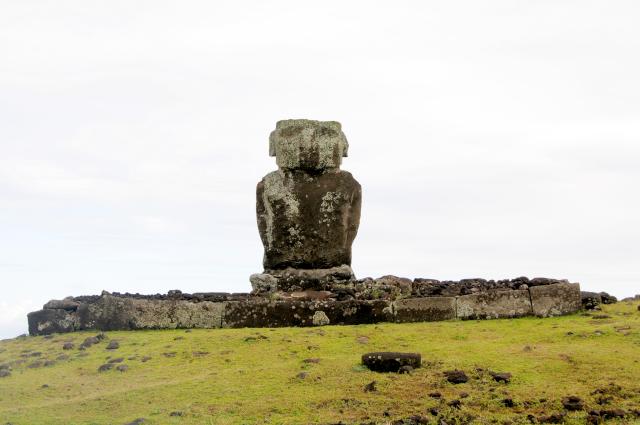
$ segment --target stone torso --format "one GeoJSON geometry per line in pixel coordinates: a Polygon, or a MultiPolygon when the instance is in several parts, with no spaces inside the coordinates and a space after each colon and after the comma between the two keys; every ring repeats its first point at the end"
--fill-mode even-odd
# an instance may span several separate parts
{"type": "Polygon", "coordinates": [[[305,269],[323,269],[351,264],[351,246],[357,232],[360,217],[361,191],[360,185],[349,172],[333,169],[313,174],[300,170],[277,170],[264,177],[257,187],[257,211],[258,227],[265,250],[263,263],[266,270],[283,269],[287,267],[305,269]]]}

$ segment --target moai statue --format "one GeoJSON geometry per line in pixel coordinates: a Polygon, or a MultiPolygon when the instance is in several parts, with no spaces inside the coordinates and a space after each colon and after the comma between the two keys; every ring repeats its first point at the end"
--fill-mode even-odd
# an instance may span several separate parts
{"type": "Polygon", "coordinates": [[[361,206],[361,186],[349,172],[340,170],[341,158],[347,156],[348,143],[339,123],[298,119],[279,121],[270,136],[269,145],[270,156],[275,156],[279,170],[267,174],[257,186],[257,220],[259,232],[264,246],[263,273],[252,275],[250,279],[255,294],[276,291],[295,291],[311,289],[330,289],[330,285],[355,279],[351,268],[351,246],[358,230],[361,206]]]}

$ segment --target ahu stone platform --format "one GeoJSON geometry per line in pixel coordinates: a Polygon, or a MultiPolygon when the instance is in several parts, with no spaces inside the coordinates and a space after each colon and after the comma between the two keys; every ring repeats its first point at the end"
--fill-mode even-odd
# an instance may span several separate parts
{"type": "Polygon", "coordinates": [[[582,308],[580,285],[564,280],[541,278],[530,279],[523,277],[507,280],[468,279],[459,281],[441,281],[430,279],[409,279],[386,276],[377,279],[368,278],[331,286],[331,290],[311,290],[295,292],[273,292],[268,294],[186,293],[171,291],[165,295],[148,295],[109,293],[93,296],[71,297],[46,303],[42,309],[28,314],[29,330],[30,335],[39,335],[87,330],[125,330],[148,329],[272,327],[369,324],[381,322],[424,322],[429,321],[507,318],[530,316],[546,317],[574,313],[582,308]]]}

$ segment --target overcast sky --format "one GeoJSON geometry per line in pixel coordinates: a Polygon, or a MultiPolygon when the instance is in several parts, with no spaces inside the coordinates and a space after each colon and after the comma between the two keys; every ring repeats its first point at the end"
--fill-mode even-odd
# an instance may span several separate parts
{"type": "Polygon", "coordinates": [[[255,219],[255,184],[277,165],[268,155],[268,137],[278,119],[299,118],[340,121],[351,146],[343,165],[363,186],[362,222],[353,249],[353,267],[358,277],[389,275],[442,279],[537,277],[568,278],[586,290],[607,291],[621,297],[640,293],[640,5],[635,1],[290,1],[5,1],[0,5],[0,338],[26,332],[26,314],[50,299],[109,291],[156,293],[178,288],[184,291],[250,291],[249,274],[261,271],[262,250],[255,219]]]}

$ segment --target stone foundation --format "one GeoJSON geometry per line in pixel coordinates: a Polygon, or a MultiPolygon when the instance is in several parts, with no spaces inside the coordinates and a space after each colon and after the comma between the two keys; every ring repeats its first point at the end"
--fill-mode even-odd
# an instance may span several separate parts
{"type": "Polygon", "coordinates": [[[519,278],[510,280],[488,281],[477,279],[444,282],[428,279],[412,280],[391,276],[352,281],[328,290],[314,290],[295,292],[274,292],[267,295],[216,293],[202,293],[186,294],[176,290],[164,295],[150,295],[107,293],[97,296],[72,297],[48,302],[43,309],[28,314],[29,332],[33,336],[82,330],[124,330],[190,328],[225,328],[347,325],[392,322],[400,323],[462,319],[483,319],[530,316],[551,316],[574,313],[582,308],[579,284],[564,280],[519,278]]]}

